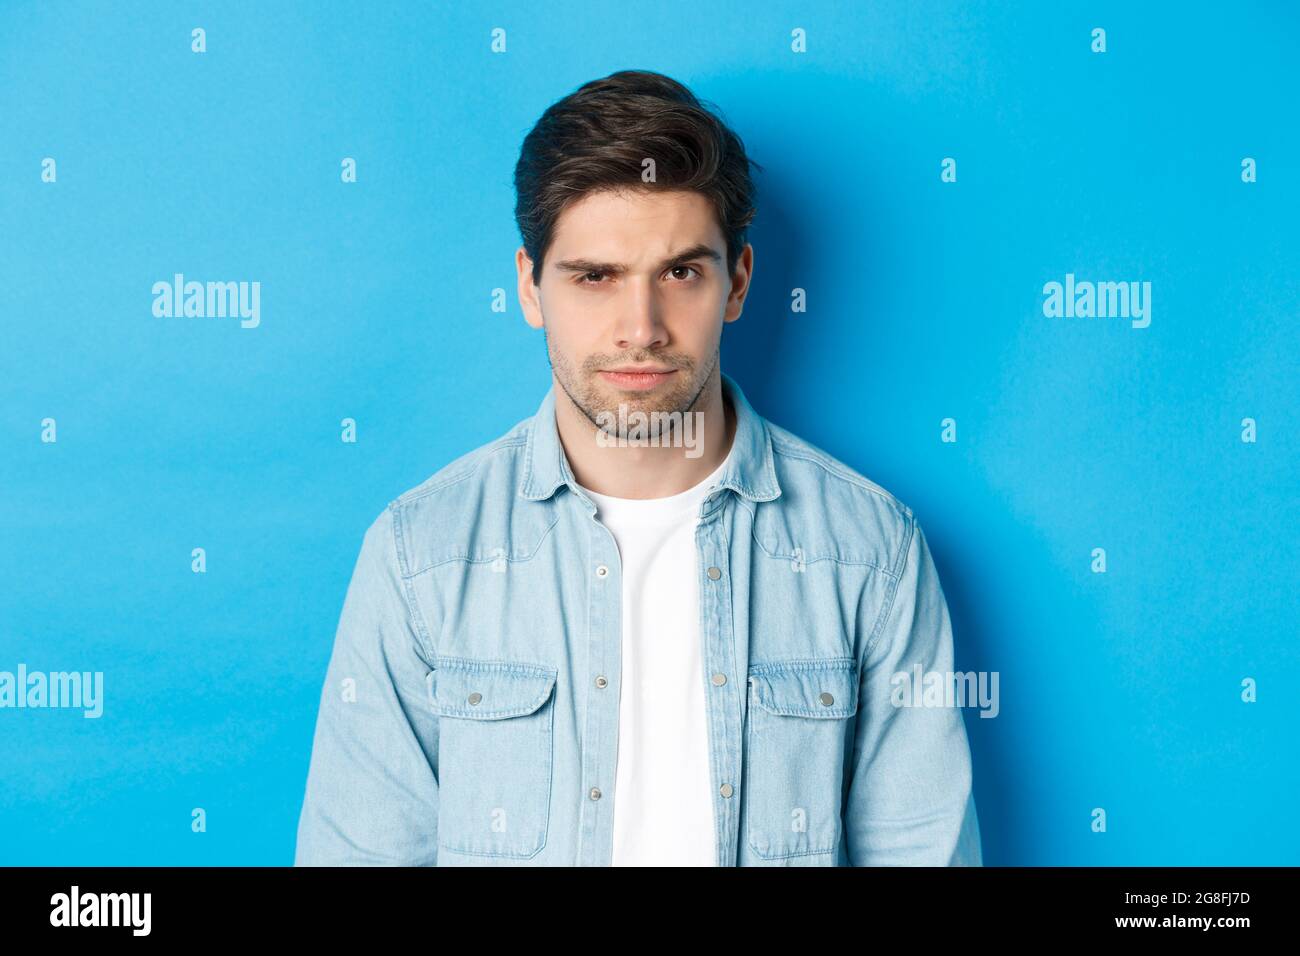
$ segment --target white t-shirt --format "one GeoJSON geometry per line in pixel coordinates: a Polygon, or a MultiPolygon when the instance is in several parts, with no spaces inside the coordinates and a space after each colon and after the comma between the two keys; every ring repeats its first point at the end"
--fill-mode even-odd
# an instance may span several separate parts
{"type": "Polygon", "coordinates": [[[623,499],[586,491],[598,507],[597,518],[611,531],[617,543],[622,567],[622,663],[614,807],[613,866],[716,866],[716,838],[708,750],[702,639],[700,631],[698,563],[695,534],[700,506],[721,477],[731,452],[717,469],[697,485],[678,494],[656,499],[623,499]]]}

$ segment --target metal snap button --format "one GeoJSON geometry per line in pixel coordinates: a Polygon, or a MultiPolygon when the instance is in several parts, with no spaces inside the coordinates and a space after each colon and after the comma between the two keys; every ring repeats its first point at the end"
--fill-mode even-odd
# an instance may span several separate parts
{"type": "Polygon", "coordinates": [[[602,564],[597,566],[596,571],[597,576],[602,578],[608,575],[608,567],[602,564]]]}
{"type": "Polygon", "coordinates": [[[480,703],[482,699],[482,695],[477,692],[472,692],[468,698],[468,702],[472,705],[476,705],[480,703]]]}
{"type": "Polygon", "coordinates": [[[820,702],[824,705],[829,706],[834,703],[834,698],[829,692],[822,692],[819,697],[820,702]]]}
{"type": "Polygon", "coordinates": [[[721,686],[725,684],[727,679],[725,674],[721,673],[716,673],[712,675],[712,683],[716,686],[721,686]]]}
{"type": "Polygon", "coordinates": [[[732,796],[733,792],[733,786],[729,783],[724,783],[720,789],[721,796],[728,798],[732,796]]]}
{"type": "Polygon", "coordinates": [[[710,579],[715,580],[719,579],[721,576],[721,570],[715,566],[712,566],[707,569],[707,574],[710,579]]]}
{"type": "Polygon", "coordinates": [[[597,788],[594,787],[589,790],[589,795],[592,800],[596,800],[600,799],[601,795],[601,791],[597,788]]]}
{"type": "Polygon", "coordinates": [[[599,688],[603,688],[607,686],[608,682],[606,678],[602,675],[595,677],[595,685],[599,688]]]}

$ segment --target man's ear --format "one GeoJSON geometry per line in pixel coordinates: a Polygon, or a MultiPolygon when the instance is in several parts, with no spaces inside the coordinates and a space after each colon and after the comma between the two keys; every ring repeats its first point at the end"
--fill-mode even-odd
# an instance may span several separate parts
{"type": "Polygon", "coordinates": [[[744,301],[749,290],[753,269],[753,245],[747,243],[738,257],[735,270],[731,278],[731,288],[724,312],[724,322],[732,322],[740,317],[743,307],[744,301]]]}
{"type": "Polygon", "coordinates": [[[539,329],[543,327],[543,321],[540,300],[540,289],[534,284],[532,276],[533,263],[522,244],[516,252],[517,282],[517,294],[526,321],[532,328],[539,329]]]}

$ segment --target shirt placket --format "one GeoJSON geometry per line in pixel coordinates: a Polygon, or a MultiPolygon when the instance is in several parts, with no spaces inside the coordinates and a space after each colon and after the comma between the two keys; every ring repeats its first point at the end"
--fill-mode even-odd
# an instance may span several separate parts
{"type": "Polygon", "coordinates": [[[695,534],[698,562],[701,637],[706,688],[706,707],[716,843],[716,865],[736,866],[741,794],[740,694],[745,682],[737,677],[732,630],[732,608],[731,563],[721,519],[726,510],[725,491],[722,502],[714,505],[715,496],[708,498],[703,507],[711,509],[702,515],[695,534]]]}
{"type": "Polygon", "coordinates": [[[595,518],[595,505],[579,494],[574,500],[587,511],[588,543],[584,572],[588,579],[587,633],[586,708],[582,768],[583,791],[581,798],[579,863],[583,866],[612,866],[616,755],[621,675],[621,636],[622,567],[616,542],[611,532],[595,518]]]}
{"type": "MultiPolygon", "coordinates": [[[[582,768],[585,789],[580,824],[579,863],[584,866],[612,866],[616,755],[621,675],[622,614],[621,561],[613,534],[595,517],[595,506],[578,493],[577,500],[585,503],[589,521],[588,556],[584,573],[589,574],[587,620],[588,686],[582,768]]],[[[730,559],[721,520],[726,508],[725,492],[706,499],[695,533],[703,662],[706,684],[706,708],[712,803],[714,811],[716,865],[735,866],[740,812],[741,753],[740,698],[744,681],[737,678],[732,626],[730,559]]]]}

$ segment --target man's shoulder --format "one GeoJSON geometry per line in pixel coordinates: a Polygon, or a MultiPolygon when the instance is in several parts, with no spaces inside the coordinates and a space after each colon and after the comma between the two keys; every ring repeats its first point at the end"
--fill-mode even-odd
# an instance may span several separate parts
{"type": "Polygon", "coordinates": [[[390,503],[390,507],[403,508],[427,498],[454,498],[457,491],[470,492],[472,487],[484,482],[508,480],[517,476],[533,418],[529,417],[521,420],[503,434],[461,455],[440,468],[418,484],[404,491],[390,503]]]}
{"type": "Polygon", "coordinates": [[[532,554],[555,519],[543,513],[527,512],[512,517],[511,508],[526,470],[526,450],[533,417],[522,419],[500,436],[460,455],[390,501],[371,529],[375,533],[391,533],[403,576],[410,576],[450,561],[494,561],[504,554],[516,560],[532,554]]]}
{"type": "Polygon", "coordinates": [[[916,519],[910,506],[891,491],[823,449],[780,426],[767,421],[778,481],[783,492],[776,502],[783,502],[783,526],[798,528],[811,541],[817,541],[824,555],[848,563],[869,563],[887,570],[896,570],[913,533],[916,519]],[[810,534],[809,529],[824,529],[824,535],[810,534]]]}
{"type": "Polygon", "coordinates": [[[777,462],[779,478],[782,468],[791,479],[811,479],[859,498],[864,502],[895,512],[900,519],[912,518],[912,512],[909,506],[887,489],[818,446],[769,421],[768,426],[777,462]]]}

